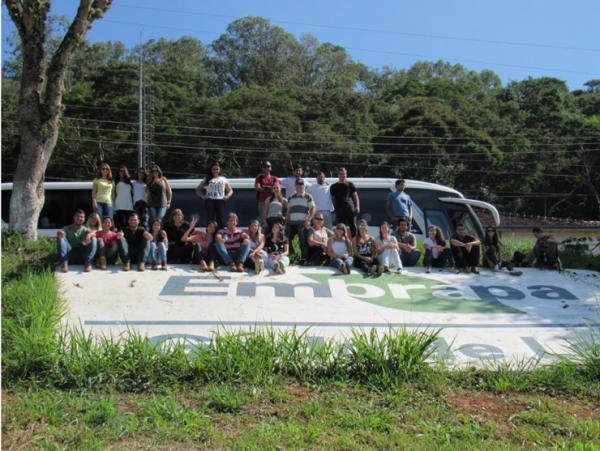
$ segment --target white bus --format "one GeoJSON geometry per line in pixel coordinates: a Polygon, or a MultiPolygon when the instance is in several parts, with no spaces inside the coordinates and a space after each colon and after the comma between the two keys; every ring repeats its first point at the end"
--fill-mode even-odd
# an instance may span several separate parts
{"type": "MultiPolygon", "coordinates": [[[[464,224],[469,235],[483,238],[482,226],[472,207],[482,208],[490,212],[496,224],[499,225],[500,217],[496,207],[486,202],[466,198],[458,191],[445,185],[407,179],[405,189],[414,201],[412,232],[422,240],[428,225],[433,224],[438,225],[447,237],[453,234],[455,225],[460,222],[464,224]]],[[[90,213],[92,182],[45,182],[45,203],[40,216],[38,227],[40,235],[55,235],[57,230],[72,222],[73,212],[78,208],[90,213]]],[[[395,189],[395,179],[389,178],[350,178],[357,188],[361,203],[361,217],[368,221],[374,233],[379,224],[389,220],[385,208],[387,194],[395,189]]],[[[226,203],[226,211],[238,213],[241,227],[247,225],[250,219],[258,216],[254,178],[229,179],[235,195],[226,203]]],[[[202,179],[171,179],[170,183],[173,190],[173,200],[171,208],[181,208],[188,219],[194,214],[199,214],[203,226],[204,210],[203,201],[196,195],[195,189],[202,179]]],[[[9,207],[12,183],[2,183],[2,222],[7,223],[9,219],[9,207]]],[[[335,183],[336,179],[327,179],[328,184],[335,183]]],[[[312,183],[317,183],[314,179],[306,178],[312,183]]]]}

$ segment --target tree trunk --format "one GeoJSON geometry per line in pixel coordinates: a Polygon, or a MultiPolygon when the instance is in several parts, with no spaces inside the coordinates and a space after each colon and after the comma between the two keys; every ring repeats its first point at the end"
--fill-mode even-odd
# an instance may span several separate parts
{"type": "MultiPolygon", "coordinates": [[[[47,122],[44,135],[33,132],[27,127],[21,127],[21,151],[13,182],[13,187],[10,204],[10,229],[20,233],[28,240],[37,240],[37,225],[39,216],[44,204],[44,174],[48,164],[49,158],[55,146],[58,134],[58,127],[47,122]]],[[[28,123],[22,119],[22,123],[28,123]]]]}
{"type": "Polygon", "coordinates": [[[101,18],[110,7],[112,0],[80,0],[77,12],[58,48],[50,59],[46,58],[44,47],[47,15],[50,8],[50,0],[32,0],[25,2],[18,0],[3,0],[21,38],[23,57],[19,112],[19,125],[21,136],[21,150],[14,178],[10,206],[10,229],[22,233],[28,241],[37,239],[37,222],[44,203],[44,176],[50,158],[57,142],[65,75],[73,53],[94,20],[101,18]]]}

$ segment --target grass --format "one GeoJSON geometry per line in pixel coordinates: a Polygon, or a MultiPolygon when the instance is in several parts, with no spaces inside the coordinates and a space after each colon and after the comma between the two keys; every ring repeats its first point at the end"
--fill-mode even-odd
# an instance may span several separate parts
{"type": "Polygon", "coordinates": [[[549,448],[597,449],[600,444],[600,408],[583,399],[512,393],[499,396],[479,391],[448,388],[442,392],[420,390],[409,386],[397,390],[377,391],[348,387],[299,385],[291,383],[271,386],[212,384],[154,393],[78,392],[59,390],[27,390],[22,388],[3,392],[3,443],[6,448],[48,448],[119,449],[142,448],[180,449],[197,448],[273,449],[278,448],[358,449],[398,449],[549,448]]]}
{"type": "Polygon", "coordinates": [[[295,330],[258,329],[243,332],[220,330],[207,345],[186,352],[185,343],[156,344],[133,332],[120,338],[93,337],[78,330],[60,331],[59,323],[64,311],[51,265],[54,249],[51,242],[24,243],[14,236],[3,236],[2,272],[3,288],[2,368],[4,381],[3,438],[7,447],[79,448],[224,447],[244,448],[305,447],[334,448],[479,447],[482,440],[490,447],[554,446],[593,449],[600,445],[600,338],[597,327],[567,343],[571,354],[543,367],[533,360],[480,368],[451,369],[440,363],[431,365],[435,352],[434,345],[439,331],[391,329],[379,334],[372,330],[356,330],[348,343],[318,342],[295,330]]]}

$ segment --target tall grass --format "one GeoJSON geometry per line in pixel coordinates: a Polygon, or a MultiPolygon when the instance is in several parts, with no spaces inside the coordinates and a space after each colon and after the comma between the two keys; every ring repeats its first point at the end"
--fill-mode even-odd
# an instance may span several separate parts
{"type": "Polygon", "coordinates": [[[440,366],[432,367],[427,363],[433,355],[438,330],[389,329],[384,331],[368,330],[355,330],[347,343],[331,340],[317,341],[294,328],[280,331],[270,328],[256,328],[248,330],[218,330],[207,345],[197,347],[187,352],[185,343],[157,344],[132,331],[117,337],[97,337],[78,329],[60,330],[60,321],[65,311],[51,267],[54,251],[51,241],[29,244],[11,236],[3,237],[2,367],[5,386],[22,383],[63,388],[92,389],[115,389],[136,392],[193,383],[222,382],[262,384],[269,385],[280,379],[291,377],[299,381],[315,383],[332,382],[365,384],[380,387],[394,387],[408,382],[421,381],[428,373],[437,372],[437,379],[453,384],[474,386],[494,390],[525,390],[529,388],[577,390],[581,387],[596,387],[596,394],[600,393],[600,331],[591,327],[591,333],[570,342],[571,358],[552,365],[513,368],[505,366],[493,368],[452,371],[440,366]]]}

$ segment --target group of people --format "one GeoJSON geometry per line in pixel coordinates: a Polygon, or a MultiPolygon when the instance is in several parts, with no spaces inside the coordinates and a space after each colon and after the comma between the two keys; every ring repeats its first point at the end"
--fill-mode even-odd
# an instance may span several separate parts
{"type": "MultiPolygon", "coordinates": [[[[390,222],[381,223],[377,237],[370,236],[366,219],[357,220],[360,210],[360,200],[355,185],[347,179],[347,169],[339,168],[337,182],[329,185],[323,172],[318,173],[314,185],[304,178],[302,166],[296,163],[291,176],[282,179],[271,174],[271,165],[267,160],[255,180],[259,218],[251,220],[246,228],[240,228],[238,216],[234,213],[226,215],[225,202],[235,194],[218,163],[211,163],[206,176],[196,188],[197,195],[204,200],[206,222],[204,231],[199,226],[199,216],[193,215],[188,223],[182,210],[174,209],[165,220],[173,195],[170,185],[157,165],[152,165],[148,173],[142,168],[138,169],[136,178],[132,179],[126,166],[120,166],[116,184],[108,163],[100,164],[98,177],[93,181],[92,200],[93,211],[86,223],[85,212],[79,209],[74,214],[73,223],[58,232],[58,253],[61,270],[67,273],[69,263],[83,264],[86,272],[91,271],[94,263],[102,270],[120,259],[126,272],[135,264],[141,272],[148,263],[155,269],[168,269],[167,263],[195,264],[200,271],[212,271],[221,264],[239,273],[252,266],[258,274],[267,267],[281,274],[290,263],[291,242],[298,235],[300,254],[297,259],[302,264],[316,265],[329,264],[346,274],[354,267],[369,274],[379,274],[392,271],[402,273],[403,268],[417,265],[421,257],[414,234],[410,232],[413,213],[412,199],[405,191],[405,181],[400,179],[395,182],[396,191],[388,194],[385,205],[390,222]]],[[[478,273],[482,253],[484,266],[497,270],[514,262],[502,263],[500,241],[494,227],[487,227],[483,241],[468,235],[463,224],[455,224],[455,233],[447,243],[441,229],[435,225],[429,225],[423,244],[423,264],[428,272],[451,264],[457,271],[478,273]]]]}

